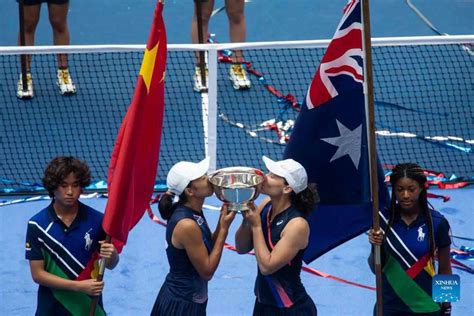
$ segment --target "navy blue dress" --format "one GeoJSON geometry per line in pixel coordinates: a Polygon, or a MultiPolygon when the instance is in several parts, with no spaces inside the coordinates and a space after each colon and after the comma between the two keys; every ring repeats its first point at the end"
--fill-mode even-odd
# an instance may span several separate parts
{"type": "Polygon", "coordinates": [[[189,259],[185,249],[178,249],[173,246],[171,238],[175,227],[180,220],[188,218],[194,220],[199,226],[202,232],[203,240],[209,253],[213,248],[212,235],[204,216],[184,206],[178,206],[167,223],[166,236],[167,246],[166,250],[170,269],[155,302],[151,315],[171,315],[175,316],[184,315],[198,316],[202,315],[206,315],[207,297],[208,290],[207,287],[208,282],[201,278],[189,259]]]}
{"type": "MultiPolygon", "coordinates": [[[[272,274],[264,276],[259,268],[255,284],[255,290],[256,300],[254,308],[253,315],[267,315],[271,316],[280,315],[317,315],[316,306],[306,291],[301,281],[300,276],[302,264],[302,259],[304,250],[300,250],[294,258],[287,264],[272,274]]],[[[262,229],[264,233],[264,239],[270,252],[280,239],[281,234],[288,222],[294,218],[301,217],[305,217],[299,210],[294,207],[290,207],[276,216],[270,224],[271,212],[271,203],[268,203],[262,211],[261,215],[262,229]]]]}

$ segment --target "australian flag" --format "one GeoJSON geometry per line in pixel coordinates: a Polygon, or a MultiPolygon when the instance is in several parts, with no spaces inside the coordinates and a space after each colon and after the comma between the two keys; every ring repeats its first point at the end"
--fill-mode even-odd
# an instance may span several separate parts
{"type": "MultiPolygon", "coordinates": [[[[372,222],[372,212],[365,101],[363,87],[363,57],[362,42],[361,5],[359,0],[350,0],[344,9],[344,15],[309,87],[306,98],[285,151],[284,158],[294,158],[306,168],[310,182],[316,183],[321,202],[308,218],[311,230],[309,245],[305,253],[304,260],[308,263],[335,247],[367,230],[372,222]]],[[[383,171],[378,163],[380,202],[381,207],[387,203],[388,193],[383,181],[383,171]]]]}

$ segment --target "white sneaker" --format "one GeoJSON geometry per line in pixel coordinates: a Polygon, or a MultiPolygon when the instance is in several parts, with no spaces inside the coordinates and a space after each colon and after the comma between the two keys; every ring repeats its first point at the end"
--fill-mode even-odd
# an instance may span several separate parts
{"type": "Polygon", "coordinates": [[[17,92],[16,94],[19,99],[30,99],[34,97],[33,83],[31,73],[28,72],[26,75],[27,79],[27,85],[26,90],[23,90],[23,87],[22,76],[20,73],[20,78],[17,84],[17,92]]]}
{"type": "Polygon", "coordinates": [[[249,89],[251,86],[251,82],[249,78],[248,77],[246,70],[244,69],[243,68],[241,64],[234,64],[230,66],[229,71],[229,79],[232,81],[233,87],[236,90],[245,89],[249,89]]]}
{"type": "Polygon", "coordinates": [[[193,87],[194,91],[198,92],[202,92],[207,90],[208,88],[208,71],[206,67],[206,86],[203,85],[201,76],[201,72],[200,67],[195,66],[195,72],[193,76],[193,83],[194,81],[193,87]]]}
{"type": "Polygon", "coordinates": [[[75,94],[76,92],[76,88],[72,81],[71,77],[69,73],[68,69],[58,69],[57,72],[57,80],[58,78],[57,84],[59,88],[61,96],[62,95],[68,95],[75,94]]]}

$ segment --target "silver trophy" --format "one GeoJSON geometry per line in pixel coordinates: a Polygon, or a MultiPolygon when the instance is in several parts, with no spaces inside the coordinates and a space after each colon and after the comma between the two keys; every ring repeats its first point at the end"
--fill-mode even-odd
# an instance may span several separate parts
{"type": "Polygon", "coordinates": [[[262,171],[254,168],[242,167],[230,167],[226,168],[220,169],[209,175],[209,179],[214,189],[215,194],[221,201],[229,203],[228,210],[238,212],[249,210],[248,203],[256,199],[260,193],[262,183],[264,179],[264,175],[262,171]]]}

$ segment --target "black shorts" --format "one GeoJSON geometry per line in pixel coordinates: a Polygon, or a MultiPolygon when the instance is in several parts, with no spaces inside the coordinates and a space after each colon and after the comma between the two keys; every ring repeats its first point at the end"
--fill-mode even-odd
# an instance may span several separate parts
{"type": "MultiPolygon", "coordinates": [[[[69,3],[69,0],[24,0],[24,5],[39,5],[42,3],[54,4],[59,5],[65,4],[69,3]]],[[[18,0],[16,1],[19,2],[18,0]]]]}

